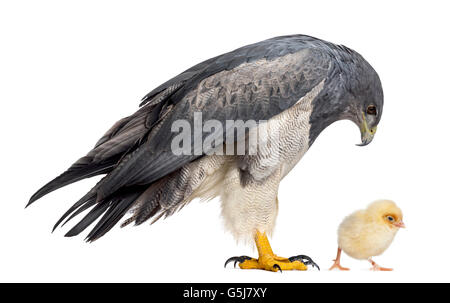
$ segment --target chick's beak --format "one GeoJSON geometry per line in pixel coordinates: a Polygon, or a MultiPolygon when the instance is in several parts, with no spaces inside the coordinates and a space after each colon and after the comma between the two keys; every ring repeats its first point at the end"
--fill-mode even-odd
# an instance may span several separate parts
{"type": "Polygon", "coordinates": [[[367,121],[365,116],[363,113],[363,121],[360,126],[361,134],[361,143],[356,145],[359,146],[365,146],[369,144],[373,139],[376,132],[377,128],[376,126],[371,128],[368,127],[367,121]]]}
{"type": "Polygon", "coordinates": [[[401,228],[405,228],[405,225],[403,221],[399,221],[399,222],[394,223],[394,226],[401,228]]]}

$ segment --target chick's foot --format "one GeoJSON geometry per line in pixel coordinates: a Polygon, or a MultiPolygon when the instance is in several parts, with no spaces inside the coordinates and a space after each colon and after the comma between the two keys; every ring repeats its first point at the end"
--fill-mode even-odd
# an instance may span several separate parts
{"type": "Polygon", "coordinates": [[[337,268],[338,269],[343,271],[347,271],[351,269],[344,267],[341,266],[339,262],[336,261],[338,260],[333,260],[335,261],[333,265],[331,266],[329,270],[333,270],[337,268]]]}
{"type": "Polygon", "coordinates": [[[371,259],[367,260],[372,264],[372,266],[371,270],[376,271],[391,271],[394,269],[392,268],[388,268],[382,267],[380,266],[371,259]]]}
{"type": "Polygon", "coordinates": [[[334,260],[334,264],[331,266],[329,270],[332,270],[336,268],[340,270],[347,271],[351,269],[343,267],[340,265],[340,261],[341,253],[342,251],[340,247],[338,247],[336,259],[334,260]]]}

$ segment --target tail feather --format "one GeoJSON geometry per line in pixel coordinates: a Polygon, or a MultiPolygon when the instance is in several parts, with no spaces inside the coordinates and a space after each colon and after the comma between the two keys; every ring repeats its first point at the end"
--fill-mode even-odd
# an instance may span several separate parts
{"type": "MultiPolygon", "coordinates": [[[[97,202],[95,197],[88,201],[71,214],[61,225],[61,227],[62,227],[72,219],[81,213],[95,205],[97,202]]],[[[53,230],[62,222],[63,218],[61,218],[55,225],[53,230]]]]}
{"type": "Polygon", "coordinates": [[[34,194],[30,199],[27,205],[28,206],[40,198],[49,193],[60,188],[86,178],[108,173],[112,170],[120,158],[117,156],[100,163],[92,162],[92,157],[84,157],[80,159],[75,163],[65,172],[51,181],[45,185],[34,194]]]}
{"type": "Polygon", "coordinates": [[[56,222],[53,228],[52,232],[70,215],[71,215],[64,223],[63,225],[67,223],[68,221],[78,214],[92,206],[96,203],[96,193],[94,189],[90,191],[65,212],[61,218],[56,222]]]}
{"type": "MultiPolygon", "coordinates": [[[[147,140],[149,134],[158,121],[160,121],[162,108],[166,105],[163,101],[169,98],[180,86],[175,85],[167,88],[167,93],[161,93],[162,89],[158,91],[159,95],[156,101],[145,104],[135,113],[116,122],[100,139],[95,146],[86,156],[81,158],[62,174],[46,184],[31,197],[27,205],[28,206],[45,195],[62,187],[83,179],[103,174],[108,174],[96,186],[66,211],[53,227],[54,231],[58,226],[65,224],[85,211],[89,211],[80,221],[67,232],[66,236],[71,237],[79,234],[95,221],[101,218],[87,236],[87,241],[93,241],[101,237],[113,227],[127,212],[134,204],[139,202],[139,198],[157,179],[146,182],[134,183],[139,185],[134,186],[130,183],[115,187],[113,191],[106,193],[100,189],[114,170],[121,171],[119,167],[127,162],[127,155],[132,153],[147,140]]],[[[141,214],[140,223],[144,217],[149,218],[162,208],[156,201],[151,205],[146,207],[146,212],[141,214]]],[[[151,191],[145,197],[149,199],[156,193],[151,191]]],[[[151,96],[147,96],[146,101],[151,101],[151,96]]]]}
{"type": "Polygon", "coordinates": [[[87,236],[87,241],[91,242],[96,240],[101,237],[109,231],[126,213],[141,193],[142,192],[132,192],[117,200],[112,204],[100,220],[87,236]]]}
{"type": "Polygon", "coordinates": [[[105,201],[99,203],[93,207],[91,211],[79,222],[71,229],[65,234],[66,237],[70,237],[75,236],[81,233],[82,232],[91,224],[97,219],[107,210],[111,203],[110,201],[105,201]]]}
{"type": "Polygon", "coordinates": [[[146,125],[147,122],[153,123],[156,118],[152,114],[156,115],[160,112],[153,106],[145,106],[132,115],[122,119],[114,124],[102,137],[96,144],[94,148],[85,156],[81,158],[70,167],[67,171],[48,183],[36,192],[30,199],[27,205],[28,206],[45,195],[55,190],[80,180],[102,174],[110,173],[119,161],[128,153],[134,149],[145,139],[149,129],[146,125]],[[150,115],[153,120],[147,121],[150,115]]]}
{"type": "Polygon", "coordinates": [[[146,188],[139,187],[133,188],[129,188],[121,190],[104,200],[98,201],[97,197],[97,186],[102,183],[100,181],[94,188],[67,210],[64,214],[56,223],[53,228],[54,231],[64,220],[63,226],[75,217],[90,208],[92,208],[82,219],[65,234],[66,237],[72,237],[78,235],[82,232],[96,220],[101,217],[99,221],[89,233],[86,239],[89,243],[101,237],[113,227],[126,213],[140,195],[144,192],[146,188]]]}
{"type": "Polygon", "coordinates": [[[191,201],[186,199],[185,194],[186,186],[190,179],[186,177],[187,173],[178,170],[152,183],[144,185],[138,185],[127,187],[123,187],[104,198],[99,197],[99,190],[107,178],[107,175],[101,180],[85,195],[68,209],[56,223],[53,228],[54,231],[59,225],[64,225],[83,212],[87,211],[83,218],[70,229],[65,235],[67,237],[77,236],[84,231],[97,220],[98,221],[86,237],[86,241],[91,242],[97,240],[109,231],[130,211],[133,215],[122,223],[122,227],[134,222],[137,226],[153,218],[152,224],[163,217],[168,217],[191,201]]]}

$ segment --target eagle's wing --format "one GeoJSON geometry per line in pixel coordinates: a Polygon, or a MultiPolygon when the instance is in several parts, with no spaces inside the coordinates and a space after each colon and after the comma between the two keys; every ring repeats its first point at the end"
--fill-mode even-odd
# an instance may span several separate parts
{"type": "MultiPolygon", "coordinates": [[[[140,146],[121,161],[120,165],[116,168],[104,179],[97,192],[99,200],[105,198],[121,188],[127,186],[149,184],[170,173],[199,157],[198,153],[194,153],[194,141],[202,142],[208,134],[201,133],[201,137],[191,137],[192,155],[175,155],[171,150],[171,144],[173,139],[178,133],[171,131],[173,123],[180,120],[186,120],[193,128],[194,122],[194,113],[201,112],[203,122],[213,119],[219,121],[224,126],[226,120],[253,120],[257,121],[267,120],[292,106],[325,78],[329,67],[329,62],[323,54],[309,49],[305,49],[294,53],[268,60],[264,58],[250,63],[244,63],[230,70],[224,70],[206,78],[199,82],[197,86],[187,92],[181,100],[175,103],[158,126],[158,130],[149,137],[148,141],[140,146]]],[[[219,137],[219,141],[225,137],[225,126],[223,132],[219,137]]]]}
{"type": "Polygon", "coordinates": [[[78,161],[67,171],[46,185],[33,195],[29,203],[56,189],[84,178],[100,174],[107,174],[93,189],[67,211],[57,224],[70,215],[69,219],[90,207],[95,206],[67,235],[76,235],[103,214],[102,218],[88,237],[91,240],[98,238],[118,222],[139,196],[149,185],[201,156],[197,155],[175,155],[171,150],[171,142],[176,134],[171,131],[172,122],[182,119],[193,124],[194,112],[202,112],[203,122],[212,119],[219,120],[223,126],[226,120],[267,120],[292,106],[318,84],[327,77],[331,59],[328,53],[309,47],[318,41],[306,36],[292,36],[266,40],[205,61],[193,67],[155,89],[144,97],[141,109],[131,116],[120,120],[99,140],[94,149],[78,161]]]}

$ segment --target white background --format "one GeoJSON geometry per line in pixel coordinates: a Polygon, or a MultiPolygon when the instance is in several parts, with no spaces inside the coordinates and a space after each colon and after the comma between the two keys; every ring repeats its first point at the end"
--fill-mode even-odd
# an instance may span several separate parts
{"type": "Polygon", "coordinates": [[[2,1],[0,5],[1,193],[0,212],[0,281],[87,282],[213,282],[217,281],[242,282],[264,281],[275,282],[449,281],[449,168],[448,118],[450,107],[448,97],[450,61],[448,7],[446,1],[372,1],[261,1],[54,1],[2,1]],[[375,140],[367,147],[355,147],[359,140],[359,130],[351,122],[343,121],[334,124],[324,131],[303,159],[281,184],[279,216],[272,243],[275,253],[286,257],[300,253],[310,255],[322,267],[321,271],[271,273],[257,270],[247,271],[223,267],[224,260],[233,255],[257,255],[251,247],[237,243],[223,228],[218,200],[205,203],[194,202],[173,217],[151,226],[116,228],[94,244],[83,243],[83,237],[63,238],[67,228],[50,233],[51,228],[62,213],[95,184],[98,178],[83,181],[53,193],[24,209],[29,197],[42,185],[59,174],[90,149],[97,140],[115,121],[137,110],[140,98],[153,88],[198,62],[247,44],[276,36],[296,33],[307,34],[350,47],[362,54],[380,74],[385,94],[385,107],[375,140]],[[375,259],[380,265],[395,268],[393,272],[370,272],[370,263],[343,256],[342,265],[351,267],[351,272],[326,271],[336,254],[336,229],[344,216],[378,198],[394,199],[402,209],[407,228],[399,232],[391,247],[381,256],[375,259]]]}

